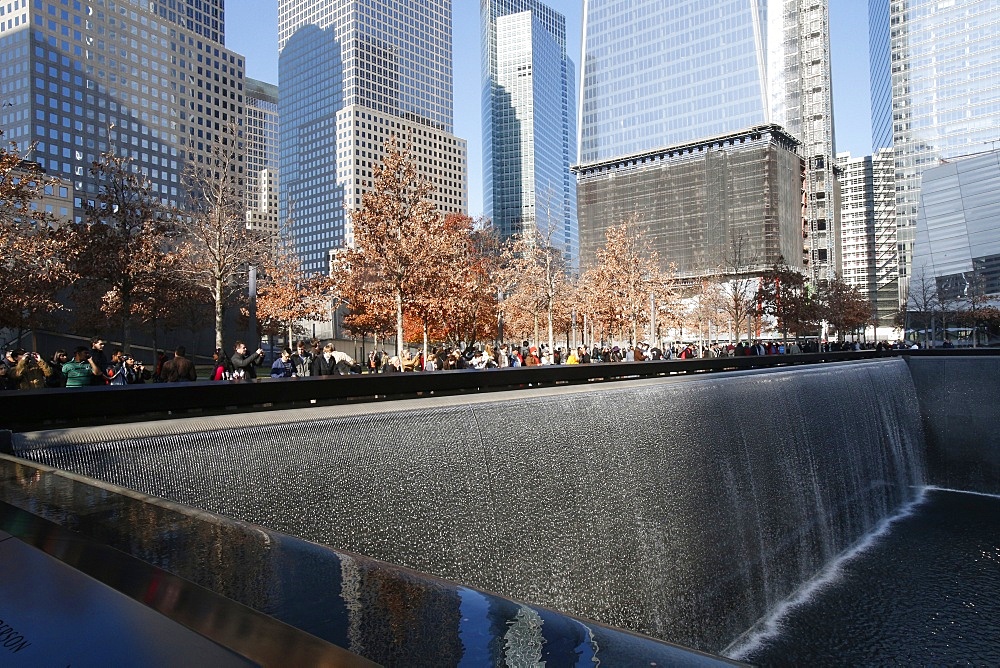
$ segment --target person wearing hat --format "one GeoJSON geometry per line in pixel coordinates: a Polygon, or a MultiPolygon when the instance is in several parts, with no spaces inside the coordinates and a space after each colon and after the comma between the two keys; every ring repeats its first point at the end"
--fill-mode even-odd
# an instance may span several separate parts
{"type": "Polygon", "coordinates": [[[529,348],[528,355],[524,362],[525,366],[537,366],[541,364],[541,360],[538,354],[538,350],[536,346],[530,346],[529,348]]]}
{"type": "Polygon", "coordinates": [[[14,376],[14,371],[20,359],[24,356],[26,351],[22,348],[9,350],[0,361],[0,366],[4,367],[0,373],[0,390],[10,389],[11,390],[17,389],[18,383],[14,376]]]}

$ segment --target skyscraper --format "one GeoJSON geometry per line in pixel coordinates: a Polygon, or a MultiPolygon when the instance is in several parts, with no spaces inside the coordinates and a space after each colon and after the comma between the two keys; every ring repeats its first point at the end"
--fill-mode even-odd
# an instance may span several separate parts
{"type": "Polygon", "coordinates": [[[279,0],[279,32],[281,220],[290,220],[296,246],[306,272],[327,271],[330,251],[353,243],[349,212],[360,205],[362,195],[372,187],[373,167],[380,163],[385,139],[393,137],[409,148],[419,173],[435,185],[434,201],[443,213],[467,211],[466,142],[453,135],[452,29],[450,0],[424,0],[418,3],[401,0],[279,0]]]}
{"type": "Polygon", "coordinates": [[[1000,59],[1000,0],[975,0],[890,2],[886,0],[870,0],[872,105],[873,139],[876,147],[892,147],[895,157],[896,211],[900,275],[900,298],[905,300],[911,266],[923,171],[951,158],[991,150],[1000,137],[1000,89],[997,85],[996,64],[1000,59]],[[886,118],[891,118],[891,135],[884,130],[886,118]]]}
{"type": "Polygon", "coordinates": [[[252,227],[274,233],[278,233],[279,145],[278,86],[247,77],[246,84],[246,118],[244,127],[247,205],[247,223],[252,227]]]}
{"type": "MultiPolygon", "coordinates": [[[[612,0],[587,0],[585,10],[584,56],[580,116],[580,160],[582,166],[730,135],[761,126],[782,126],[798,143],[798,152],[808,163],[805,192],[800,194],[807,235],[804,256],[783,258],[791,264],[808,263],[813,279],[831,279],[838,267],[839,210],[834,206],[833,129],[827,0],[752,0],[744,3],[719,0],[680,0],[670,3],[639,1],[624,6],[612,0]]],[[[654,229],[669,225],[669,220],[649,221],[654,229]]]]}
{"type": "Polygon", "coordinates": [[[574,67],[566,52],[565,17],[536,0],[484,0],[481,4],[483,67],[482,109],[483,123],[485,212],[503,237],[519,234],[538,234],[562,250],[570,268],[578,269],[578,238],[576,214],[576,186],[569,167],[576,159],[576,141],[574,67]]]}
{"type": "Polygon", "coordinates": [[[143,3],[115,0],[55,3],[21,1],[0,4],[0,124],[7,138],[25,146],[34,141],[38,143],[32,157],[51,175],[71,179],[74,193],[74,217],[80,219],[100,188],[88,171],[92,163],[113,144],[150,180],[153,190],[166,204],[183,205],[186,195],[180,180],[186,164],[206,159],[213,143],[230,123],[242,124],[244,112],[244,57],[223,48],[222,0],[185,2],[183,15],[173,0],[155,0],[143,3]]]}
{"type": "Polygon", "coordinates": [[[892,150],[880,148],[874,155],[854,158],[848,153],[837,154],[837,163],[842,172],[839,181],[842,185],[841,201],[843,278],[846,283],[857,286],[870,301],[879,327],[892,327],[899,308],[898,291],[898,270],[896,249],[894,167],[892,150]]]}

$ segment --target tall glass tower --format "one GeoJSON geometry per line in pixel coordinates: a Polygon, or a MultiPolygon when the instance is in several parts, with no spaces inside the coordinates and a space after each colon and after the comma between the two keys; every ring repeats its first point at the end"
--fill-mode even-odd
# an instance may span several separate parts
{"type": "Polygon", "coordinates": [[[563,251],[565,259],[574,272],[579,266],[579,248],[576,209],[576,185],[569,168],[576,159],[576,143],[574,65],[566,53],[565,17],[536,0],[482,0],[483,85],[482,94],[485,211],[504,238],[517,234],[538,234],[563,251]]]}
{"type": "Polygon", "coordinates": [[[992,150],[1000,138],[1000,88],[997,84],[997,64],[1000,60],[1000,0],[904,1],[870,0],[871,53],[884,56],[872,59],[873,102],[872,109],[873,140],[879,148],[890,135],[877,129],[886,125],[883,119],[891,118],[891,143],[895,156],[896,207],[900,277],[900,299],[905,299],[908,289],[920,194],[922,172],[946,159],[992,150]],[[892,95],[884,95],[888,81],[892,95]]]}
{"type": "MultiPolygon", "coordinates": [[[[51,174],[72,181],[74,218],[81,221],[102,187],[89,171],[94,161],[112,145],[149,179],[153,193],[168,206],[184,206],[189,198],[181,177],[187,165],[201,163],[210,157],[213,143],[225,137],[226,126],[244,122],[244,58],[224,47],[223,0],[150,0],[146,2],[0,2],[0,123],[5,139],[15,141],[23,148],[35,141],[36,145],[30,157],[51,174]]],[[[240,154],[238,170],[242,180],[243,158],[240,154]]]]}
{"type": "Polygon", "coordinates": [[[290,221],[304,269],[311,272],[326,272],[330,252],[353,243],[349,211],[360,205],[362,195],[371,187],[372,168],[381,161],[384,140],[393,136],[410,149],[419,171],[437,187],[434,199],[442,213],[467,211],[466,145],[453,134],[452,24],[450,0],[278,0],[281,178],[279,210],[282,222],[290,221]]]}
{"type": "MultiPolygon", "coordinates": [[[[839,268],[839,209],[834,204],[834,145],[830,64],[828,6],[825,0],[678,0],[668,3],[646,0],[623,3],[612,0],[587,0],[585,4],[584,53],[580,115],[580,162],[585,165],[723,136],[762,125],[780,125],[799,142],[798,152],[808,163],[803,203],[807,235],[803,258],[815,280],[830,279],[839,268]]],[[[800,258],[785,258],[795,265],[800,258]]]]}

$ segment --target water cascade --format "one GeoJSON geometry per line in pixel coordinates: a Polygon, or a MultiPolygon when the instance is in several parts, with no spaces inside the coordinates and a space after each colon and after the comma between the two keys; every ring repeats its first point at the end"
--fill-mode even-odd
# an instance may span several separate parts
{"type": "Polygon", "coordinates": [[[916,391],[905,361],[899,358],[809,367],[564,387],[456,398],[449,397],[84,429],[17,434],[15,448],[21,457],[321,543],[433,574],[488,591],[708,651],[719,652],[798,587],[913,497],[925,480],[923,435],[916,391]]]}

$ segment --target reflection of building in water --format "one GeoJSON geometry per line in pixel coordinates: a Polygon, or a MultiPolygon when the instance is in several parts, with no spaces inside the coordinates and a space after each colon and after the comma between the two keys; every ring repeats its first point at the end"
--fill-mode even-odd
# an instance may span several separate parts
{"type": "Polygon", "coordinates": [[[727,266],[738,265],[742,272],[762,272],[781,259],[793,265],[801,258],[804,232],[803,204],[805,163],[796,152],[797,142],[778,126],[762,126],[720,137],[573,167],[578,177],[578,201],[583,269],[590,268],[606,239],[606,230],[637,214],[639,223],[647,227],[650,241],[665,271],[673,264],[677,278],[686,282],[731,271],[727,266]],[[734,244],[738,245],[739,258],[732,257],[734,244]]]}
{"type": "Polygon", "coordinates": [[[920,309],[917,292],[935,292],[939,301],[972,300],[987,297],[1000,298],[1000,151],[992,151],[959,159],[922,171],[910,287],[910,305],[920,309]]]}
{"type": "Polygon", "coordinates": [[[280,221],[291,220],[291,232],[305,272],[327,271],[330,249],[351,245],[353,239],[349,212],[360,206],[362,194],[371,188],[374,167],[381,163],[384,139],[394,136],[412,153],[418,172],[435,187],[434,202],[442,213],[467,211],[466,141],[453,136],[452,25],[450,0],[424,0],[410,4],[384,0],[278,0],[280,100],[280,221]]]}

